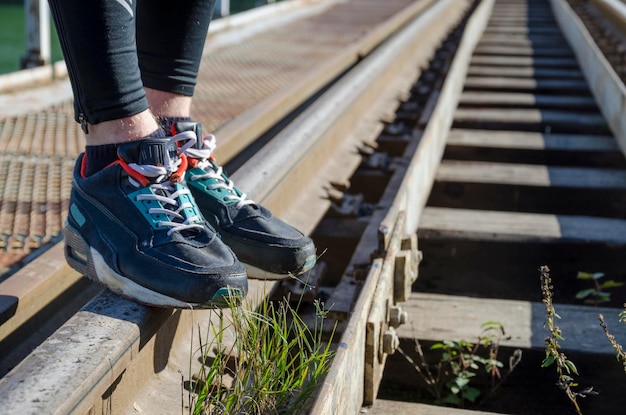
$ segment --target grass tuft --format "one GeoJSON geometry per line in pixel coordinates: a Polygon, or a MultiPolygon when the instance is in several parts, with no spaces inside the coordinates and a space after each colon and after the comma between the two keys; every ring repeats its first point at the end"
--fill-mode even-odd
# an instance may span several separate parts
{"type": "Polygon", "coordinates": [[[323,326],[326,316],[321,303],[315,303],[315,321],[310,328],[286,299],[278,302],[265,299],[257,309],[253,310],[250,306],[230,307],[226,312],[218,311],[221,315],[218,324],[211,327],[211,338],[199,346],[204,364],[195,378],[195,393],[191,407],[193,415],[226,414],[303,414],[310,404],[314,393],[328,371],[334,354],[331,348],[333,330],[329,340],[324,340],[323,326]],[[226,339],[233,339],[231,344],[226,339]]]}

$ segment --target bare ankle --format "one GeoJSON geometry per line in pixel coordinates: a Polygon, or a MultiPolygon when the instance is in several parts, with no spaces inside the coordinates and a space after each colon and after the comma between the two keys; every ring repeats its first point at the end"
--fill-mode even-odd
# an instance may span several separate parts
{"type": "Polygon", "coordinates": [[[153,133],[160,128],[158,123],[152,113],[148,109],[138,114],[120,119],[112,120],[88,126],[89,132],[86,136],[87,145],[95,146],[93,145],[116,144],[136,140],[147,136],[153,133]]]}
{"type": "Polygon", "coordinates": [[[145,88],[147,98],[150,108],[155,116],[160,117],[189,117],[191,107],[192,97],[184,95],[161,91],[149,88],[145,88]]]}

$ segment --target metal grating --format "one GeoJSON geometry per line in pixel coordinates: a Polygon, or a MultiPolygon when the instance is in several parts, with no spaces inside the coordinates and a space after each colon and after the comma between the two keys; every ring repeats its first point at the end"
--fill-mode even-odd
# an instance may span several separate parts
{"type": "Polygon", "coordinates": [[[64,218],[68,205],[68,197],[71,185],[74,157],[45,157],[34,155],[0,154],[0,181],[5,184],[1,194],[2,198],[0,205],[0,248],[8,252],[26,252],[39,247],[60,235],[64,218]]]}
{"type": "Polygon", "coordinates": [[[85,141],[79,124],[74,121],[73,112],[50,112],[33,113],[7,119],[0,123],[0,148],[2,153],[15,153],[34,154],[48,156],[69,156],[76,157],[84,147],[85,141]]]}

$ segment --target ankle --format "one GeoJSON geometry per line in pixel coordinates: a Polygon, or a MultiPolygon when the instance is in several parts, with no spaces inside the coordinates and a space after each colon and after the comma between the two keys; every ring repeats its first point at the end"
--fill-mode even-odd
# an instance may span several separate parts
{"type": "Polygon", "coordinates": [[[89,132],[86,136],[87,146],[93,146],[112,144],[118,144],[143,138],[151,135],[160,128],[155,118],[148,109],[142,112],[128,117],[103,122],[96,124],[89,124],[88,127],[89,132]]]}
{"type": "Polygon", "coordinates": [[[146,92],[146,96],[151,110],[158,118],[177,117],[189,117],[191,108],[192,98],[193,97],[185,95],[148,88],[144,88],[146,92]]]}

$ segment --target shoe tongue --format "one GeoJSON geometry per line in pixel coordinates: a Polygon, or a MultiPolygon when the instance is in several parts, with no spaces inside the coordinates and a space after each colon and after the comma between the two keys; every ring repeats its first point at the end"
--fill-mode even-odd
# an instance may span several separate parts
{"type": "Polygon", "coordinates": [[[203,140],[202,128],[201,124],[193,121],[178,121],[173,124],[173,132],[177,134],[187,131],[194,132],[197,138],[196,142],[191,148],[199,149],[203,149],[204,145],[203,140]]]}
{"type": "Polygon", "coordinates": [[[177,147],[175,142],[170,142],[169,138],[149,138],[121,144],[118,147],[118,156],[127,163],[135,163],[141,165],[165,166],[169,164],[169,160],[174,160],[178,157],[177,152],[177,147]]]}

